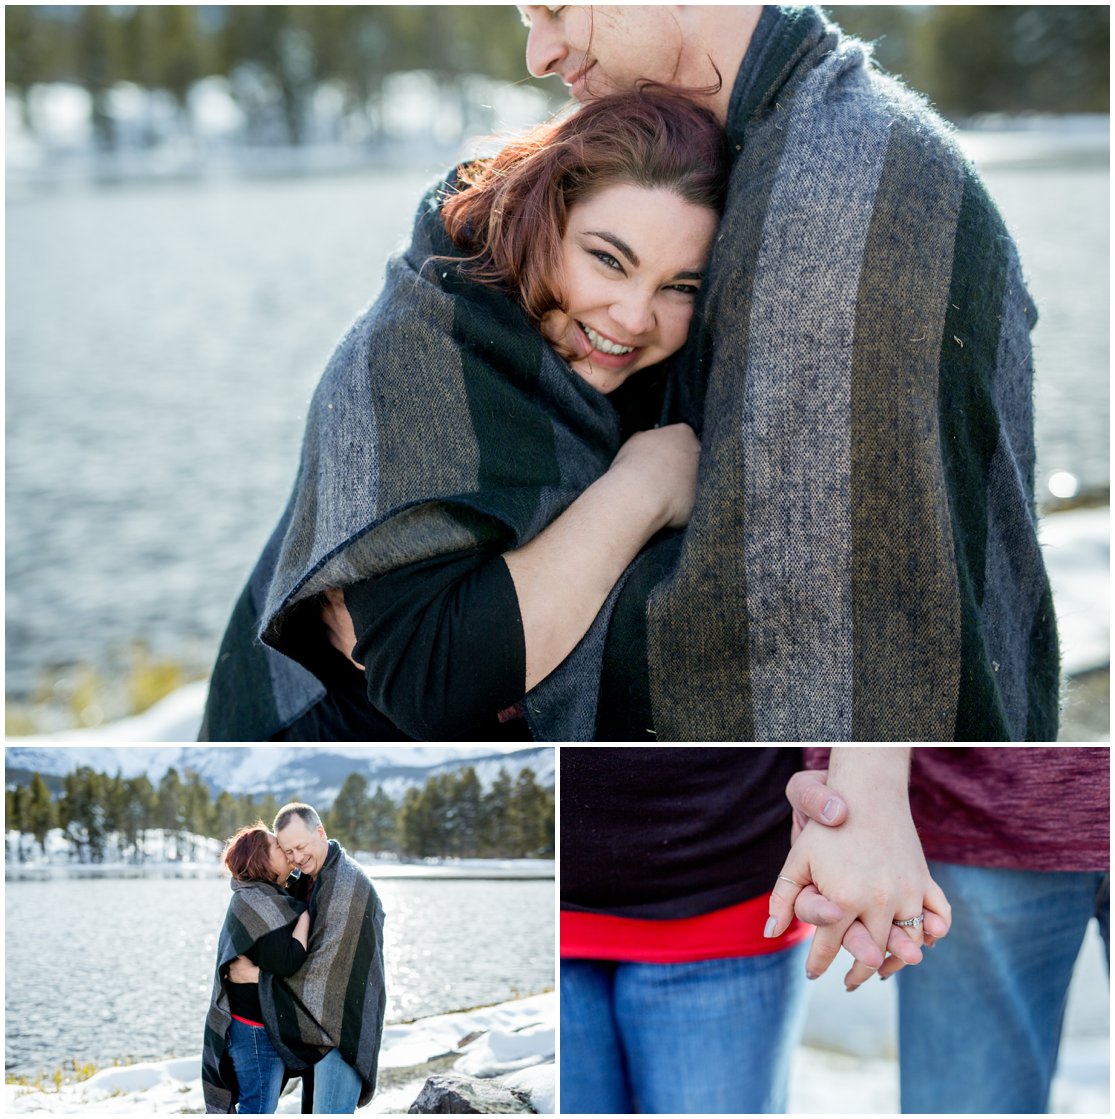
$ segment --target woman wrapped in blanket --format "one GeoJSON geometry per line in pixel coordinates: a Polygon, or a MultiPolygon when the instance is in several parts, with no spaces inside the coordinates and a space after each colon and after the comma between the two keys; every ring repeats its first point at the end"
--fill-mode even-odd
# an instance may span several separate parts
{"type": "MultiPolygon", "coordinates": [[[[267,736],[289,740],[531,738],[520,701],[580,643],[625,569],[653,536],[687,525],[695,495],[699,445],[688,424],[652,429],[662,404],[666,360],[684,345],[728,180],[725,138],[709,113],[669,91],[653,88],[599,100],[559,122],[540,126],[490,159],[467,165],[421,209],[397,312],[390,304],[392,281],[360,331],[372,339],[347,365],[360,369],[340,383],[372,379],[368,403],[353,406],[338,388],[319,387],[315,407],[329,416],[316,436],[311,415],[295,497],[267,552],[280,556],[241,599],[268,644],[311,671],[325,690],[301,706],[276,695],[279,728],[267,736]],[[321,444],[335,438],[334,427],[363,408],[375,413],[374,431],[346,437],[344,496],[322,495],[321,444]],[[322,507],[333,501],[347,506],[374,490],[374,507],[356,516],[346,507],[346,528],[321,531],[322,507]],[[303,539],[322,540],[289,568],[302,571],[278,591],[276,573],[303,539]],[[349,449],[366,440],[373,446],[363,478],[349,449]],[[405,334],[398,364],[388,359],[393,344],[405,334]],[[393,485],[406,493],[382,498],[393,485]]],[[[258,737],[221,711],[254,690],[235,640],[227,634],[211,688],[204,738],[258,737]]],[[[263,683],[273,690],[286,668],[272,668],[263,683]]]]}
{"type": "Polygon", "coordinates": [[[266,1028],[257,983],[233,983],[228,974],[229,963],[241,954],[273,976],[285,978],[294,974],[306,960],[311,918],[304,904],[283,889],[292,868],[272,832],[261,822],[240,829],[227,843],[222,861],[231,873],[232,895],[218,945],[217,973],[205,1030],[203,1085],[208,1111],[248,1113],[275,1113],[286,1070],[266,1028]]]}

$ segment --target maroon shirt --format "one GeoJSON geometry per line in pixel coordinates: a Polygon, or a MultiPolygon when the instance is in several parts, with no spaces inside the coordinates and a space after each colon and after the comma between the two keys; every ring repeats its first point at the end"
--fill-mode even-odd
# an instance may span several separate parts
{"type": "MultiPolygon", "coordinates": [[[[1110,747],[1023,747],[913,747],[910,794],[913,817],[928,859],[974,866],[1049,871],[1094,871],[1110,869],[1110,747]]],[[[827,767],[829,748],[806,748],[806,764],[811,768],[827,767]]]]}

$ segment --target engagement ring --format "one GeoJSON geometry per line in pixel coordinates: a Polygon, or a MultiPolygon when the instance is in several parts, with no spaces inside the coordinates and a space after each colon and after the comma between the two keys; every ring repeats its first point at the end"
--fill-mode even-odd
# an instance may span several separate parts
{"type": "Polygon", "coordinates": [[[892,922],[893,925],[901,927],[916,927],[922,924],[925,917],[924,913],[908,919],[894,919],[892,922]]]}

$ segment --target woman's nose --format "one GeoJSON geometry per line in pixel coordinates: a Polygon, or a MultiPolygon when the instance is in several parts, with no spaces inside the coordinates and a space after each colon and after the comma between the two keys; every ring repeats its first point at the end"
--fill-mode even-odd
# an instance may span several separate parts
{"type": "Polygon", "coordinates": [[[535,77],[540,78],[552,72],[557,72],[556,68],[568,53],[568,48],[558,30],[535,21],[530,27],[526,49],[526,63],[528,71],[535,77]]]}
{"type": "Polygon", "coordinates": [[[647,334],[653,327],[655,320],[651,298],[640,292],[633,292],[616,301],[611,308],[611,314],[615,322],[630,336],[647,334]]]}

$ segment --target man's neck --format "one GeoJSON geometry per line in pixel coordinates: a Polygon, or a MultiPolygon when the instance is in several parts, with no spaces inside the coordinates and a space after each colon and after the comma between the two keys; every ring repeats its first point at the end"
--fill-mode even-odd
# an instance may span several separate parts
{"type": "Polygon", "coordinates": [[[762,13],[762,6],[717,6],[701,5],[688,8],[694,65],[700,65],[712,81],[718,72],[720,76],[720,88],[706,102],[722,125],[726,125],[731,97],[738,73],[762,13]]]}

